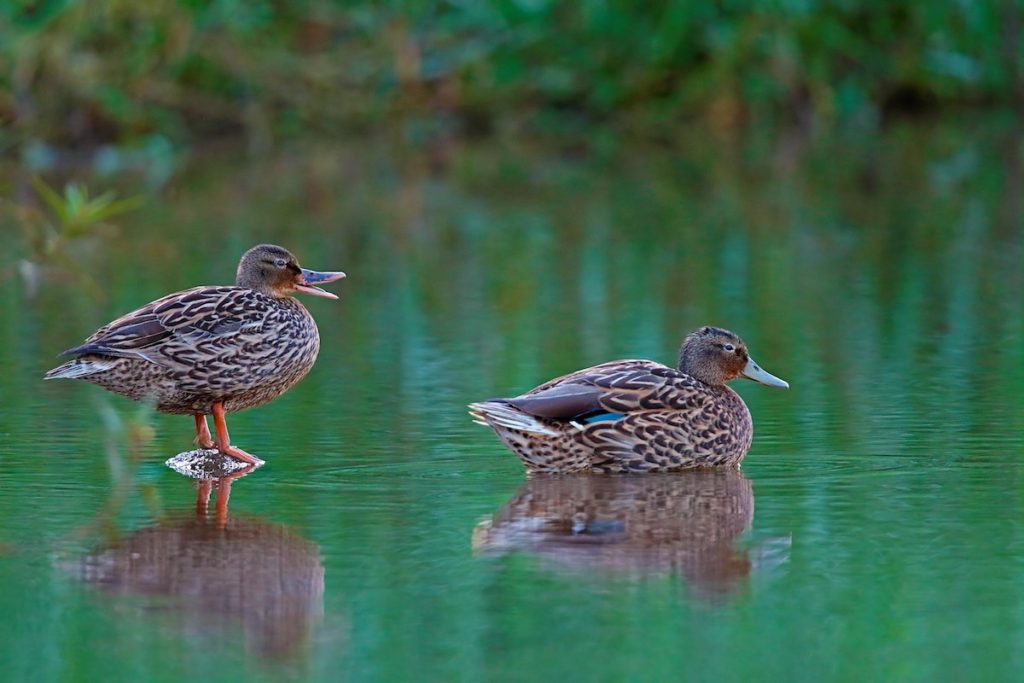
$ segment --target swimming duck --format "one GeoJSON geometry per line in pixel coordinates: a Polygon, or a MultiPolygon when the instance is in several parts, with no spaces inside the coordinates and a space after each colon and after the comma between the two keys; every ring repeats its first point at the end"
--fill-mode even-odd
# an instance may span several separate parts
{"type": "Polygon", "coordinates": [[[197,444],[254,465],[262,461],[231,444],[224,415],[271,402],[303,378],[313,366],[319,350],[319,334],[312,316],[291,294],[298,292],[337,300],[337,296],[315,286],[346,277],[344,272],[318,272],[301,268],[288,249],[264,243],[247,251],[240,259],[235,286],[201,286],[165,296],[102,326],[81,344],[62,353],[78,357],[45,373],[45,379],[79,378],[134,400],[150,402],[162,413],[194,415],[197,444]],[[213,414],[216,436],[212,437],[205,417],[213,414]]]}
{"type": "Polygon", "coordinates": [[[688,335],[681,345],[676,369],[648,360],[618,360],[591,367],[551,380],[517,397],[495,399],[469,405],[475,421],[494,430],[506,445],[511,448],[531,472],[583,472],[610,473],[666,471],[705,466],[738,466],[751,445],[753,426],[750,413],[740,396],[725,384],[741,376],[769,386],[788,388],[789,384],[760,368],[750,357],[746,345],[734,332],[708,325],[688,335]]]}

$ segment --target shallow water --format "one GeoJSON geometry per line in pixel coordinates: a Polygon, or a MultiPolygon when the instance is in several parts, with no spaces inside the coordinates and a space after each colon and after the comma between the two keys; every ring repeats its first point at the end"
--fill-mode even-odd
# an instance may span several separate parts
{"type": "Polygon", "coordinates": [[[34,299],[15,275],[0,292],[0,615],[0,666],[6,680],[379,680],[1014,680],[1024,672],[1024,398],[1022,143],[1012,119],[896,125],[877,135],[809,139],[763,134],[736,142],[693,131],[658,149],[607,142],[558,150],[438,140],[421,149],[389,142],[321,143],[255,159],[231,148],[200,156],[142,210],[120,219],[118,236],[86,240],[69,251],[107,295],[95,300],[72,273],[49,267],[34,299]],[[229,509],[195,516],[196,484],[165,467],[164,460],[191,447],[191,420],[154,414],[84,383],[40,381],[56,354],[116,315],[177,288],[230,281],[239,253],[258,240],[284,243],[310,268],[347,270],[348,280],[330,286],[342,299],[306,301],[321,328],[322,354],[311,375],[283,399],[229,418],[233,440],[268,463],[232,483],[229,509]],[[791,382],[789,393],[747,383],[737,386],[754,414],[756,438],[741,472],[611,479],[526,479],[516,459],[464,413],[470,400],[519,392],[559,373],[620,356],[672,361],[683,333],[708,322],[740,332],[763,368],[791,382]]]}

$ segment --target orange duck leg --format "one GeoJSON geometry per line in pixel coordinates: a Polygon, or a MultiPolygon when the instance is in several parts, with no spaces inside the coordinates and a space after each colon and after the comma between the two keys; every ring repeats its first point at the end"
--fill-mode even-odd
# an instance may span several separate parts
{"type": "Polygon", "coordinates": [[[212,405],[216,438],[216,447],[219,452],[250,464],[262,464],[263,461],[235,446],[231,446],[225,418],[225,411],[222,403],[217,402],[212,405]]]}

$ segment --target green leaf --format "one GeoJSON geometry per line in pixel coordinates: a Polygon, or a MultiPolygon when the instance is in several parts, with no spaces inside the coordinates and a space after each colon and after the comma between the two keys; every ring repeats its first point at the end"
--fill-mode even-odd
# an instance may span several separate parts
{"type": "Polygon", "coordinates": [[[67,218],[65,203],[64,198],[59,194],[40,177],[34,174],[31,179],[33,186],[40,197],[50,208],[57,216],[62,224],[67,218]]]}

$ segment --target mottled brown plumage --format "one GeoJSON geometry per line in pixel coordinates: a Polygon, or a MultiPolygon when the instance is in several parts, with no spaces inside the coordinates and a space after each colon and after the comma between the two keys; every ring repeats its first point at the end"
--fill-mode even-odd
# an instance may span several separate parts
{"type": "Polygon", "coordinates": [[[319,353],[319,334],[312,316],[290,293],[298,292],[337,298],[312,284],[344,278],[344,273],[320,273],[300,268],[291,252],[274,245],[259,245],[242,255],[234,286],[203,286],[168,295],[129,313],[100,328],[81,345],[64,352],[78,357],[46,373],[46,378],[80,378],[134,400],[150,402],[163,413],[196,415],[197,441],[206,448],[214,444],[203,416],[213,413],[216,421],[218,450],[248,461],[252,457],[229,444],[222,414],[262,405],[281,395],[307,374],[319,353]]]}
{"type": "Polygon", "coordinates": [[[492,428],[532,472],[590,472],[609,473],[666,471],[705,466],[737,466],[751,445],[753,427],[750,413],[740,397],[724,383],[741,376],[774,386],[789,387],[786,383],[762,370],[750,358],[745,345],[733,332],[706,326],[689,335],[681,345],[677,370],[648,360],[623,360],[606,363],[556,378],[520,396],[471,404],[471,413],[478,422],[492,428]]]}

